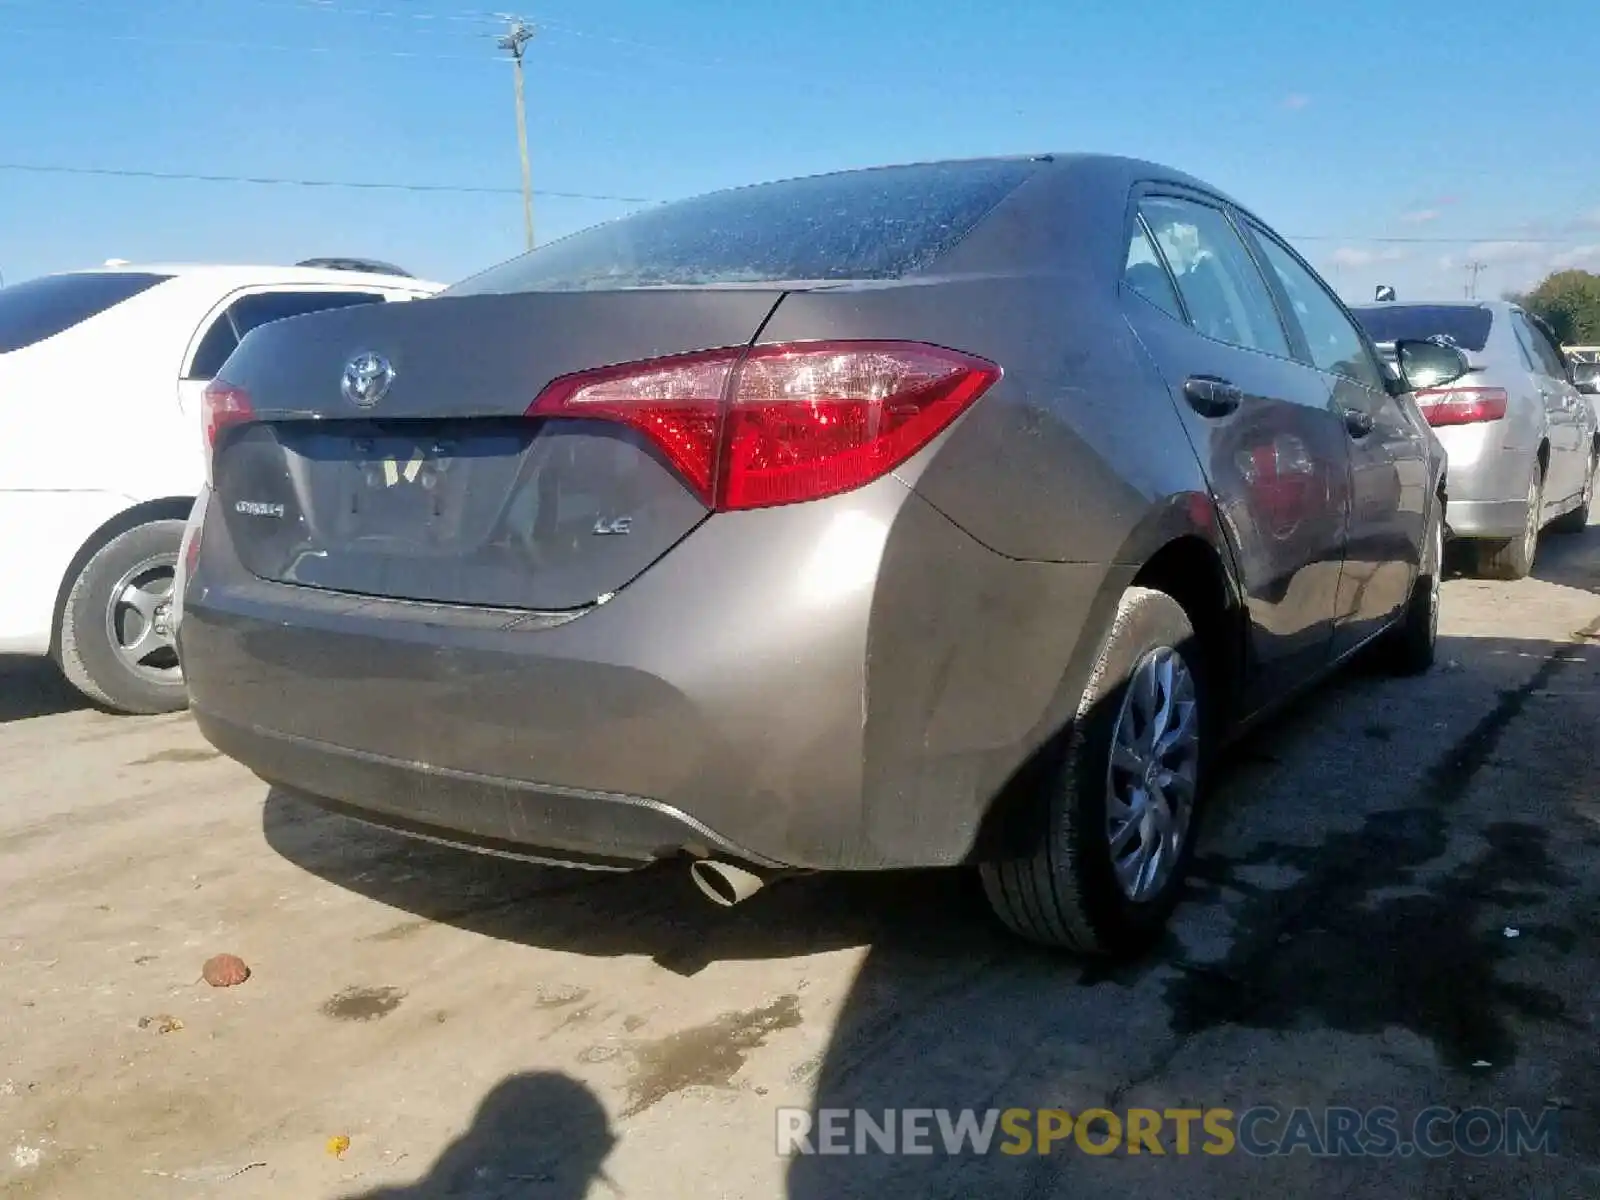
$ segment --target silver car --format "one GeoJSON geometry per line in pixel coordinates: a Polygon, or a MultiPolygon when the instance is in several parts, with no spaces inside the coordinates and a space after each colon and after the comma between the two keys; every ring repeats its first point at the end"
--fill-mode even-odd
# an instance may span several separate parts
{"type": "Polygon", "coordinates": [[[1478,575],[1519,580],[1530,573],[1542,529],[1577,533],[1587,526],[1600,448],[1594,409],[1574,383],[1568,361],[1543,323],[1512,303],[1471,301],[1368,305],[1353,311],[1381,352],[1397,339],[1440,339],[1466,352],[1473,370],[1449,386],[1419,392],[1418,403],[1448,454],[1449,503],[1447,532],[1455,538],[1471,541],[1478,575]]]}
{"type": "Polygon", "coordinates": [[[651,209],[544,246],[428,300],[274,323],[250,333],[207,394],[210,474],[181,553],[179,647],[196,718],[207,739],[288,794],[421,837],[560,864],[621,871],[679,857],[710,897],[730,904],[782,872],[976,865],[999,918],[1033,940],[1111,954],[1147,947],[1180,895],[1214,748],[1362,650],[1403,674],[1427,670],[1436,648],[1446,458],[1409,393],[1458,379],[1470,364],[1455,347],[1401,340],[1390,375],[1349,313],[1304,261],[1260,219],[1202,182],[1155,164],[1094,156],[1045,156],[859,171],[734,190],[651,209]]]}

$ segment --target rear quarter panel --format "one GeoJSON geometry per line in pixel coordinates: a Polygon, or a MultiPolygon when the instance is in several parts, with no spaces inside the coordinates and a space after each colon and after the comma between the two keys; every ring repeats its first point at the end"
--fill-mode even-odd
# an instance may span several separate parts
{"type": "Polygon", "coordinates": [[[981,848],[991,803],[1037,750],[1071,719],[1118,600],[1142,562],[1173,537],[1197,533],[1220,545],[1206,485],[1164,383],[1111,297],[1105,306],[1066,303],[1078,281],[1056,274],[1007,279],[965,278],[842,288],[786,296],[761,334],[762,343],[838,338],[905,339],[936,343],[996,361],[1005,374],[953,427],[896,472],[928,504],[903,509],[880,563],[870,621],[863,715],[864,824],[860,865],[955,862],[981,848]]]}
{"type": "Polygon", "coordinates": [[[1120,313],[1114,291],[1101,302],[1080,299],[1088,280],[1069,272],[1006,279],[960,278],[793,294],[785,298],[760,336],[763,343],[834,337],[930,341],[998,362],[1005,375],[946,434],[900,469],[899,476],[979,542],[1010,559],[1107,564],[1134,561],[1193,524],[1190,506],[1173,500],[1207,490],[1165,383],[1120,313]]]}

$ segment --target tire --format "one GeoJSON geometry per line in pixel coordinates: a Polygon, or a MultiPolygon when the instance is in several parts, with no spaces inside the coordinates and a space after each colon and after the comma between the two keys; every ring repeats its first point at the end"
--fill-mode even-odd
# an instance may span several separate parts
{"type": "Polygon", "coordinates": [[[1589,523],[1597,475],[1600,470],[1600,451],[1592,451],[1588,461],[1581,502],[1579,507],[1563,515],[1552,523],[1549,528],[1554,532],[1566,534],[1584,533],[1589,523]]]}
{"type": "Polygon", "coordinates": [[[1521,537],[1503,540],[1481,540],[1476,547],[1476,575],[1483,578],[1505,580],[1521,580],[1531,573],[1536,555],[1542,515],[1543,497],[1543,469],[1536,464],[1529,488],[1527,524],[1521,537]]]}
{"type": "MultiPolygon", "coordinates": [[[[1194,841],[1211,725],[1206,700],[1208,693],[1192,624],[1177,602],[1162,592],[1136,587],[1125,592],[1057,764],[1049,776],[1022,844],[1026,856],[981,864],[980,873],[987,899],[1002,923],[1027,940],[1091,955],[1131,957],[1143,952],[1161,935],[1181,892],[1194,841]],[[1164,666],[1174,670],[1166,707],[1181,728],[1193,728],[1181,755],[1165,755],[1171,797],[1167,811],[1186,810],[1178,819],[1169,818],[1170,839],[1149,839],[1167,854],[1160,871],[1151,871],[1150,891],[1137,896],[1124,885],[1113,855],[1113,792],[1135,807],[1142,789],[1124,754],[1113,773],[1113,743],[1138,742],[1139,711],[1160,711],[1159,690],[1135,693],[1133,685],[1157,679],[1164,666]],[[1185,694],[1183,679],[1189,681],[1192,704],[1175,713],[1173,699],[1185,694]]],[[[1136,827],[1135,843],[1123,838],[1123,849],[1136,857],[1151,825],[1120,821],[1121,833],[1136,827]]]]}
{"type": "Polygon", "coordinates": [[[63,610],[58,641],[58,662],[68,681],[93,701],[115,711],[132,714],[155,714],[185,709],[187,696],[169,635],[162,637],[163,617],[170,613],[171,585],[185,524],[182,520],[157,520],[134,527],[109,541],[90,558],[70,588],[63,610]]]}
{"type": "Polygon", "coordinates": [[[1388,673],[1401,676],[1419,675],[1431,669],[1435,662],[1441,583],[1443,575],[1443,520],[1440,506],[1436,504],[1424,547],[1422,562],[1400,623],[1381,637],[1377,645],[1376,662],[1388,673]]]}

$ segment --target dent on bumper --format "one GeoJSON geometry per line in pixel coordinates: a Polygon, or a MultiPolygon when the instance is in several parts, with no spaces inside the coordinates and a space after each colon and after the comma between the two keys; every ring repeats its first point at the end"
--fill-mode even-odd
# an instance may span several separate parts
{"type": "Polygon", "coordinates": [[[222,749],[280,787],[405,831],[521,856],[627,867],[680,851],[720,853],[766,865],[838,870],[947,865],[969,857],[991,798],[1042,738],[1072,711],[1089,663],[1079,644],[1108,620],[1121,577],[1099,565],[1016,562],[987,550],[893,478],[831,502],[715,517],[609,602],[551,627],[531,629],[472,610],[449,611],[264,584],[239,570],[221,523],[207,525],[180,632],[180,648],[200,728],[222,749]]]}
{"type": "Polygon", "coordinates": [[[1510,538],[1521,535],[1527,515],[1526,499],[1495,501],[1458,500],[1452,497],[1447,507],[1447,517],[1450,534],[1455,537],[1468,538],[1510,538]]]}

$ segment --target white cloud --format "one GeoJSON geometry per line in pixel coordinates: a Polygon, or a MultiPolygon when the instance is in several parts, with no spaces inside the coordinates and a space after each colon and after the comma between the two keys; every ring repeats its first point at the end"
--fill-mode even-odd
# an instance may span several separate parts
{"type": "Polygon", "coordinates": [[[1407,257],[1406,252],[1398,247],[1386,247],[1372,249],[1350,246],[1341,246],[1330,254],[1328,260],[1334,267],[1349,268],[1358,268],[1383,263],[1402,261],[1407,257]]]}
{"type": "Polygon", "coordinates": [[[1282,103],[1284,108],[1293,111],[1304,109],[1310,105],[1312,99],[1307,95],[1300,93],[1291,93],[1285,97],[1282,103]]]}
{"type": "Polygon", "coordinates": [[[1533,242],[1507,240],[1477,243],[1470,247],[1467,253],[1467,261],[1480,261],[1489,265],[1505,265],[1526,263],[1536,260],[1543,254],[1545,247],[1533,242]]]}
{"type": "Polygon", "coordinates": [[[1424,224],[1438,219],[1441,214],[1437,209],[1421,209],[1401,214],[1400,221],[1409,224],[1424,224]]]}
{"type": "Polygon", "coordinates": [[[1600,267],[1600,243],[1569,247],[1552,256],[1548,265],[1552,271],[1576,268],[1592,269],[1600,267]]]}

